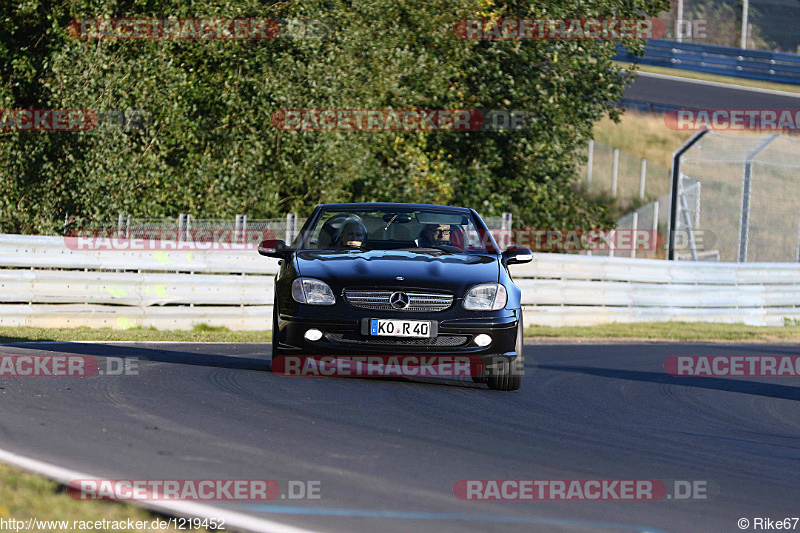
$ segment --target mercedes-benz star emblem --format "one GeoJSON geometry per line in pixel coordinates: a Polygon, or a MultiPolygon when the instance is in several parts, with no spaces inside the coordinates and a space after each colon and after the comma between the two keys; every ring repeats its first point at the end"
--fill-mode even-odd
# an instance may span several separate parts
{"type": "Polygon", "coordinates": [[[409,302],[409,298],[407,294],[403,292],[395,292],[391,294],[389,302],[395,309],[404,309],[408,306],[409,302]]]}

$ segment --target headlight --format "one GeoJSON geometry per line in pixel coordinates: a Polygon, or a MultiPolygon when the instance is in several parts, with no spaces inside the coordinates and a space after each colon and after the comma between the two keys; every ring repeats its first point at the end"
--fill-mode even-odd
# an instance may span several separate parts
{"type": "Polygon", "coordinates": [[[294,300],[299,303],[305,303],[313,305],[331,305],[335,304],[335,298],[330,287],[323,281],[311,278],[301,278],[293,280],[291,293],[294,300]]]}
{"type": "Polygon", "coordinates": [[[505,288],[502,284],[496,283],[474,285],[468,292],[464,300],[464,307],[469,310],[498,310],[504,308],[507,302],[507,293],[505,288]]]}

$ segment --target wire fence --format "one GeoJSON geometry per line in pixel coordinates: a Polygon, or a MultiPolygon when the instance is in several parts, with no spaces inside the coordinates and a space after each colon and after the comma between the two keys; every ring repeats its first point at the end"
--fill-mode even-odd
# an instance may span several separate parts
{"type": "MultiPolygon", "coordinates": [[[[241,243],[256,243],[269,239],[280,239],[291,244],[307,219],[291,213],[282,218],[262,219],[255,219],[242,215],[223,219],[197,218],[189,214],[180,214],[174,218],[138,218],[120,213],[115,225],[106,224],[100,231],[120,238],[151,239],[183,241],[241,243]]],[[[504,212],[502,216],[492,216],[482,218],[490,230],[512,230],[512,215],[504,212]]]]}
{"type": "Polygon", "coordinates": [[[669,191],[670,183],[670,170],[647,159],[638,157],[614,147],[590,140],[584,152],[588,161],[580,170],[584,187],[591,195],[612,198],[622,207],[634,208],[648,201],[653,201],[669,191]]]}
{"type": "Polygon", "coordinates": [[[722,261],[745,262],[800,262],[800,139],[777,134],[737,136],[709,132],[682,156],[678,186],[680,202],[678,208],[676,230],[697,241],[683,258],[692,259],[699,254],[716,254],[722,261]]]}

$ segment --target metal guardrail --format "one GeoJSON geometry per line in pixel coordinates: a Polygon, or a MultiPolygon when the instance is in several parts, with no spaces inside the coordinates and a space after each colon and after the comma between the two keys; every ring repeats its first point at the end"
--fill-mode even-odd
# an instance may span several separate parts
{"type": "MultiPolygon", "coordinates": [[[[277,271],[277,260],[260,257],[255,251],[162,251],[142,250],[108,251],[70,249],[60,237],[0,235],[0,325],[52,327],[155,327],[161,329],[189,329],[198,324],[227,327],[233,330],[268,330],[271,326],[273,276],[277,271]]],[[[800,263],[704,263],[537,253],[530,264],[512,266],[512,274],[523,291],[526,324],[559,325],[587,325],[622,322],[679,320],[689,321],[742,322],[753,325],[783,325],[784,318],[800,319],[800,263]]]]}
{"type": "Polygon", "coordinates": [[[617,44],[617,53],[613,60],[690,70],[708,73],[760,80],[794,84],[800,84],[800,55],[784,52],[749,50],[733,47],[688,43],[666,40],[649,40],[645,48],[644,56],[638,57],[627,51],[621,44],[617,44]]]}

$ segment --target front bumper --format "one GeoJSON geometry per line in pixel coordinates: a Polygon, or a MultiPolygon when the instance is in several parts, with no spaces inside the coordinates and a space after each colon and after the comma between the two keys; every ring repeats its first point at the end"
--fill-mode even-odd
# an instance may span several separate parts
{"type": "Polygon", "coordinates": [[[274,339],[280,352],[289,355],[415,355],[465,355],[478,357],[490,364],[497,362],[498,357],[511,361],[517,356],[515,351],[519,311],[501,310],[490,315],[472,318],[440,318],[429,315],[406,314],[402,317],[386,315],[380,312],[346,319],[336,319],[316,317],[278,316],[278,332],[274,334],[274,339]],[[362,333],[362,322],[363,318],[406,318],[412,320],[436,320],[438,328],[437,336],[431,339],[417,339],[369,336],[362,333]],[[321,340],[311,342],[305,339],[305,332],[312,327],[323,332],[321,340]],[[482,333],[490,335],[493,341],[486,347],[477,346],[474,341],[475,337],[482,333]]]}

